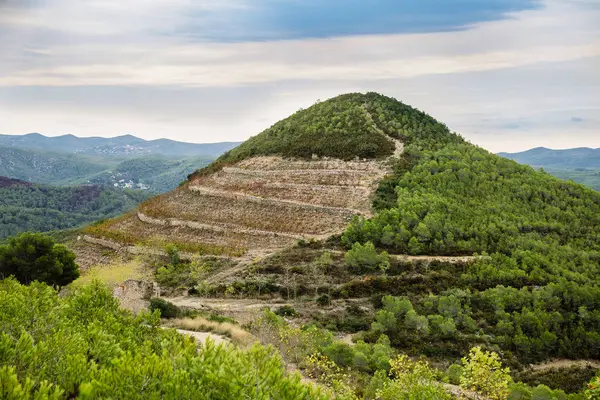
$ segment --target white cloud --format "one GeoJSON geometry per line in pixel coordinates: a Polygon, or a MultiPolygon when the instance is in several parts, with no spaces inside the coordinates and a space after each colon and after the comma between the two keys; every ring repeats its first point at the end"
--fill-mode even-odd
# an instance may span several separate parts
{"type": "MultiPolygon", "coordinates": [[[[148,34],[152,29],[158,31],[167,26],[179,26],[186,19],[179,14],[190,4],[188,0],[178,0],[174,2],[138,0],[132,4],[114,1],[65,2],[44,12],[38,9],[33,15],[25,14],[15,22],[22,28],[26,26],[59,30],[58,23],[65,27],[60,31],[80,34],[72,42],[61,39],[61,43],[35,44],[30,52],[23,52],[23,47],[14,47],[2,56],[8,60],[1,69],[0,86],[141,85],[230,86],[291,80],[366,80],[401,78],[425,75],[489,70],[530,65],[542,62],[564,61],[600,55],[600,10],[584,10],[577,7],[577,2],[549,1],[544,9],[516,13],[512,19],[479,24],[466,31],[403,35],[389,35],[252,43],[212,43],[192,42],[180,37],[148,34]],[[124,5],[133,11],[125,13],[124,5]]],[[[216,1],[201,2],[206,7],[216,7],[216,1]]],[[[242,3],[224,3],[230,6],[242,3]]]]}
{"type": "Polygon", "coordinates": [[[210,11],[227,7],[249,7],[243,1],[141,0],[126,2],[113,0],[46,0],[41,7],[25,10],[0,9],[0,131],[16,133],[35,131],[58,134],[71,133],[87,136],[132,133],[147,137],[165,136],[193,141],[242,140],[301,107],[342,92],[374,90],[393,95],[434,115],[475,142],[495,150],[519,150],[531,144],[600,146],[599,122],[584,110],[600,111],[600,75],[600,10],[593,1],[547,0],[544,8],[514,13],[510,19],[477,24],[463,31],[421,34],[381,35],[254,43],[211,43],[196,41],[175,32],[190,22],[190,9],[194,8],[194,24],[214,24],[210,11]],[[578,112],[585,120],[576,126],[567,122],[578,112]],[[115,88],[103,92],[93,87],[115,88]]]}

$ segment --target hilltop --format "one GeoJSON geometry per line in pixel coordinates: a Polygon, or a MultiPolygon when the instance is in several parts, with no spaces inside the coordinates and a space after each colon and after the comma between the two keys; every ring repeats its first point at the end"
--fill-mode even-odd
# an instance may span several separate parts
{"type": "Polygon", "coordinates": [[[190,252],[201,252],[207,255],[237,255],[269,253],[291,245],[300,239],[323,239],[340,232],[355,215],[371,215],[371,196],[380,180],[391,171],[390,156],[403,153],[403,140],[407,140],[411,125],[424,130],[431,124],[431,133],[444,128],[422,113],[414,112],[414,120],[406,119],[392,125],[385,124],[385,113],[413,112],[410,108],[403,106],[396,110],[392,101],[372,93],[365,96],[354,94],[319,103],[284,120],[223,155],[215,162],[191,175],[183,186],[172,192],[143,203],[135,213],[90,229],[90,233],[120,242],[124,245],[173,243],[190,252]]]}
{"type": "MultiPolygon", "coordinates": [[[[170,302],[192,309],[212,309],[247,323],[261,305],[291,307],[281,311],[293,316],[296,324],[313,324],[339,335],[353,334],[354,346],[344,342],[328,342],[318,350],[358,375],[375,373],[381,353],[392,354],[397,351],[427,357],[446,368],[476,345],[497,351],[516,371],[555,358],[600,360],[600,288],[597,277],[600,267],[600,193],[501,157],[469,143],[429,115],[389,97],[372,93],[344,95],[316,104],[281,121],[196,172],[175,191],[144,201],[136,211],[86,229],[88,249],[95,246],[148,256],[147,265],[170,302]]],[[[592,377],[579,370],[559,372],[575,392],[592,377]]],[[[524,370],[517,379],[534,382],[534,371],[524,370]]],[[[566,385],[548,380],[556,388],[566,385]]]]}

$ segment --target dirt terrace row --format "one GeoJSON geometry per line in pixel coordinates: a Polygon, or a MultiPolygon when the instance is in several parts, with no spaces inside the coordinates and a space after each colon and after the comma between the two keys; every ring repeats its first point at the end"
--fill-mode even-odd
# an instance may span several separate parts
{"type": "Polygon", "coordinates": [[[273,232],[316,236],[332,234],[345,227],[357,211],[330,208],[276,201],[266,199],[241,197],[179,189],[145,204],[140,207],[141,212],[154,218],[165,219],[171,218],[215,225],[231,224],[247,228],[273,232]]]}

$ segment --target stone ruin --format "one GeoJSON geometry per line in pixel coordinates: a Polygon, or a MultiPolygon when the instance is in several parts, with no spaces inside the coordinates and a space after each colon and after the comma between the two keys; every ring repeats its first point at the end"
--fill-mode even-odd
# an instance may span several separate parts
{"type": "Polygon", "coordinates": [[[160,296],[160,290],[156,282],[130,279],[120,284],[115,284],[113,291],[113,296],[119,300],[121,307],[136,313],[147,309],[151,298],[160,296]]]}

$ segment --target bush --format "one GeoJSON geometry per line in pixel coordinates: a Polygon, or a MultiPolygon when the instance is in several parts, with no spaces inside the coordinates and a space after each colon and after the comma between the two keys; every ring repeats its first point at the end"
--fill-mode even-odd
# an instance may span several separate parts
{"type": "Polygon", "coordinates": [[[61,287],[70,283],[79,277],[79,267],[75,262],[75,254],[63,245],[57,244],[51,237],[38,233],[25,232],[15,237],[9,238],[7,246],[0,246],[0,280],[13,276],[22,284],[29,284],[35,281],[43,282],[60,289],[61,287]]]}
{"type": "Polygon", "coordinates": [[[13,278],[0,282],[0,398],[5,399],[146,399],[272,399],[289,400],[306,399],[325,400],[330,398],[312,385],[302,384],[299,374],[287,375],[284,364],[273,349],[256,345],[245,351],[235,346],[218,346],[209,340],[203,344],[199,353],[195,341],[170,329],[160,329],[160,319],[146,312],[136,316],[119,308],[118,302],[104,286],[98,283],[76,289],[67,296],[60,296],[46,284],[34,283],[29,286],[20,285],[13,278]]]}
{"type": "Polygon", "coordinates": [[[460,383],[460,379],[463,374],[464,370],[463,366],[456,364],[452,364],[447,370],[447,375],[450,383],[455,385],[459,385],[460,383]]]}
{"type": "Polygon", "coordinates": [[[509,394],[506,400],[531,400],[532,394],[531,388],[526,385],[522,383],[517,383],[509,386],[509,394]]]}
{"type": "Polygon", "coordinates": [[[162,318],[168,319],[177,317],[181,315],[181,310],[175,305],[161,298],[151,298],[149,307],[150,311],[159,310],[162,318]]]}
{"type": "Polygon", "coordinates": [[[354,361],[355,355],[353,348],[347,344],[339,341],[337,341],[330,345],[326,347],[322,350],[323,354],[336,364],[341,367],[347,367],[352,366],[354,361]]]}
{"type": "Polygon", "coordinates": [[[532,393],[531,400],[552,400],[556,399],[552,390],[548,387],[544,385],[538,385],[537,387],[532,390],[532,393]]]}
{"type": "Polygon", "coordinates": [[[299,315],[295,309],[291,306],[289,305],[285,305],[278,308],[274,313],[280,316],[294,317],[299,315]]]}
{"type": "Polygon", "coordinates": [[[378,253],[375,248],[372,242],[368,242],[364,245],[357,242],[353,244],[351,249],[345,254],[344,260],[346,265],[350,268],[352,272],[356,273],[373,272],[379,270],[385,273],[389,268],[390,265],[389,260],[389,256],[387,252],[378,253]]]}
{"type": "Polygon", "coordinates": [[[328,306],[331,304],[331,299],[329,295],[327,294],[323,294],[319,296],[316,301],[318,305],[323,307],[328,306]]]}

